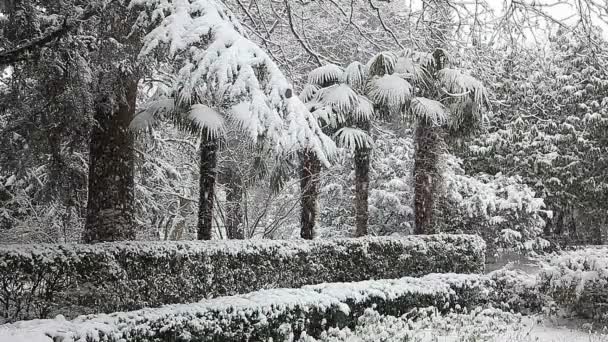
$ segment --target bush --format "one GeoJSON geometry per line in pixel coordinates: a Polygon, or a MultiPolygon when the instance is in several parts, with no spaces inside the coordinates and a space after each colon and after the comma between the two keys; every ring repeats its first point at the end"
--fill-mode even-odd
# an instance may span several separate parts
{"type": "Polygon", "coordinates": [[[330,327],[345,328],[354,328],[367,308],[373,307],[379,314],[400,316],[418,307],[435,306],[441,312],[460,311],[482,304],[487,298],[486,277],[481,275],[443,274],[433,274],[418,278],[407,277],[395,280],[378,280],[344,284],[324,284],[295,289],[278,289],[262,290],[245,295],[217,298],[193,304],[168,305],[157,309],[150,309],[106,315],[81,316],[71,322],[63,319],[24,321],[6,325],[0,332],[0,340],[23,340],[36,341],[51,338],[55,341],[111,342],[126,341],[265,341],[269,340],[282,341],[291,336],[297,338],[304,332],[309,336],[318,336],[330,327]]]}
{"type": "Polygon", "coordinates": [[[326,282],[350,282],[371,279],[399,278],[405,276],[420,276],[434,272],[478,273],[483,271],[485,243],[479,237],[468,235],[436,235],[399,238],[377,238],[322,240],[308,242],[300,240],[278,241],[148,242],[109,243],[93,245],[0,245],[0,323],[14,320],[52,317],[60,313],[68,317],[84,314],[132,310],[166,304],[195,302],[202,299],[250,292],[262,289],[279,287],[290,288],[326,282]]]}
{"type": "Polygon", "coordinates": [[[439,231],[454,233],[458,232],[482,235],[488,246],[488,255],[494,255],[502,251],[516,251],[525,253],[533,251],[543,250],[549,246],[549,242],[541,237],[546,222],[542,217],[552,217],[552,212],[545,210],[544,200],[540,197],[518,177],[508,177],[499,173],[495,175],[479,174],[472,176],[466,175],[459,159],[450,156],[446,156],[444,171],[442,175],[444,182],[442,191],[445,196],[438,206],[436,215],[440,218],[437,223],[439,231]]]}
{"type": "Polygon", "coordinates": [[[491,301],[498,307],[504,310],[527,314],[540,313],[543,309],[546,302],[546,297],[541,291],[539,286],[538,277],[520,270],[499,269],[488,274],[492,282],[491,301]]]}
{"type": "Polygon", "coordinates": [[[556,301],[555,302],[572,313],[588,318],[595,319],[602,322],[608,322],[608,248],[600,248],[592,249],[588,248],[584,250],[565,252],[550,259],[548,263],[543,263],[540,277],[541,288],[556,301]]]}

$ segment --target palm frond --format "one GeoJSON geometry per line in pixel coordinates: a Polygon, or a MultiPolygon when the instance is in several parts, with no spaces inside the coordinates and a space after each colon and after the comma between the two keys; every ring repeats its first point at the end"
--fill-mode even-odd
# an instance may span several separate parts
{"type": "Polygon", "coordinates": [[[302,90],[299,95],[300,100],[305,103],[309,102],[313,99],[320,88],[318,85],[314,84],[306,84],[302,90]]]}
{"type": "Polygon", "coordinates": [[[318,95],[318,100],[322,103],[333,108],[334,111],[344,114],[353,111],[359,102],[357,93],[352,88],[345,84],[336,84],[319,90],[318,95]]]}
{"type": "Polygon", "coordinates": [[[393,108],[402,106],[410,100],[412,96],[412,87],[408,81],[396,75],[385,75],[381,77],[376,77],[369,83],[368,97],[376,104],[385,105],[393,108]]]}
{"type": "Polygon", "coordinates": [[[351,88],[360,89],[364,86],[367,75],[367,67],[359,62],[355,61],[350,64],[346,67],[341,82],[348,84],[351,88]]]}
{"type": "Polygon", "coordinates": [[[324,127],[328,126],[335,129],[343,125],[346,121],[345,115],[341,112],[337,112],[333,110],[330,106],[320,106],[314,110],[313,115],[320,123],[324,127]]]}
{"type": "Polygon", "coordinates": [[[459,70],[444,68],[437,73],[442,86],[449,96],[463,102],[469,99],[475,102],[478,106],[482,106],[488,104],[488,99],[487,90],[480,81],[469,75],[461,73],[459,70]]]}
{"type": "Polygon", "coordinates": [[[142,131],[154,125],[156,121],[164,117],[175,110],[175,103],[173,99],[168,97],[161,97],[155,100],[150,101],[145,105],[144,109],[139,112],[132,120],[128,128],[135,131],[142,131]]]}
{"type": "Polygon", "coordinates": [[[225,132],[224,117],[217,111],[203,104],[195,104],[190,107],[190,111],[188,113],[188,118],[193,124],[197,128],[204,134],[205,134],[207,139],[216,139],[222,136],[225,132]]]}
{"type": "Polygon", "coordinates": [[[394,53],[390,52],[381,52],[374,56],[367,64],[368,74],[375,76],[381,76],[393,73],[397,59],[397,57],[394,53]]]}
{"type": "Polygon", "coordinates": [[[352,151],[359,148],[373,148],[374,143],[370,135],[366,132],[360,129],[351,127],[344,127],[337,131],[334,135],[334,139],[339,147],[345,148],[352,151]]]}
{"type": "Polygon", "coordinates": [[[446,123],[448,119],[448,112],[446,107],[440,102],[422,97],[417,97],[412,99],[410,109],[413,115],[417,120],[426,122],[427,123],[435,125],[441,125],[446,123]]]}
{"type": "Polygon", "coordinates": [[[328,85],[332,83],[338,83],[343,76],[344,70],[343,68],[334,64],[328,64],[317,68],[311,71],[308,76],[308,83],[316,85],[323,87],[328,85]]]}
{"type": "Polygon", "coordinates": [[[357,122],[363,122],[371,120],[374,117],[375,111],[373,104],[370,100],[363,96],[358,96],[358,104],[355,108],[353,112],[353,119],[357,122]]]}
{"type": "Polygon", "coordinates": [[[397,59],[395,67],[394,73],[399,75],[400,77],[417,82],[425,82],[429,78],[429,74],[426,67],[422,65],[417,63],[411,56],[402,56],[397,59]]]}

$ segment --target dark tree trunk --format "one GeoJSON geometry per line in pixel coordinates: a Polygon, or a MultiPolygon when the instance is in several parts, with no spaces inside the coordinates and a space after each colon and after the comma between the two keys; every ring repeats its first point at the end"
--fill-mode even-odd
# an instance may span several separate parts
{"type": "Polygon", "coordinates": [[[96,101],[94,117],[97,123],[92,129],[90,143],[89,169],[87,213],[85,229],[83,236],[84,242],[88,243],[104,241],[129,240],[135,239],[136,233],[134,219],[134,178],[133,137],[129,130],[129,124],[135,112],[138,78],[123,75],[126,79],[116,81],[112,86],[114,91],[106,92],[96,101]]]}
{"type": "Polygon", "coordinates": [[[370,150],[367,148],[357,148],[355,151],[355,192],[355,213],[356,227],[355,236],[358,237],[364,236],[368,234],[368,205],[369,183],[370,155],[370,150]]]}
{"type": "Polygon", "coordinates": [[[441,144],[442,140],[440,127],[433,127],[423,122],[419,122],[415,135],[416,148],[415,153],[414,178],[415,180],[415,234],[430,234],[434,233],[433,218],[433,210],[434,206],[436,189],[440,181],[440,176],[437,169],[437,165],[441,149],[441,144]]]}
{"type": "MultiPolygon", "coordinates": [[[[218,144],[215,139],[207,140],[203,138],[200,145],[200,153],[201,157],[200,164],[200,172],[199,189],[200,192],[199,201],[197,240],[210,240],[212,236],[213,210],[216,176],[217,156],[218,144]]],[[[205,131],[202,135],[205,136],[205,131]]]]}
{"type": "Polygon", "coordinates": [[[242,200],[243,202],[243,188],[240,176],[232,166],[226,172],[227,179],[226,186],[226,232],[229,239],[244,239],[244,232],[242,223],[243,219],[242,200]]]}
{"type": "Polygon", "coordinates": [[[301,237],[305,239],[313,239],[315,235],[314,227],[315,227],[317,212],[317,203],[319,191],[321,164],[319,160],[313,151],[307,150],[300,155],[301,169],[300,179],[301,197],[301,237]]]}

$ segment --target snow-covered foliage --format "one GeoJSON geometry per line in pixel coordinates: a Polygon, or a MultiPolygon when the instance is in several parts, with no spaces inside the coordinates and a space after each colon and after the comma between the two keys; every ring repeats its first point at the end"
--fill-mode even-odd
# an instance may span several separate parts
{"type": "Polygon", "coordinates": [[[581,329],[574,329],[567,325],[561,325],[553,323],[550,318],[539,316],[526,316],[494,308],[485,308],[479,307],[467,312],[453,312],[442,315],[436,307],[427,307],[413,310],[402,316],[383,315],[371,308],[366,311],[355,328],[332,328],[317,337],[303,335],[298,339],[288,340],[300,342],[401,342],[405,341],[422,342],[453,342],[460,341],[511,342],[604,342],[608,337],[604,330],[597,329],[594,331],[584,330],[589,327],[584,325],[581,329]]]}
{"type": "Polygon", "coordinates": [[[608,305],[606,301],[608,288],[608,248],[594,248],[590,247],[583,250],[571,251],[547,257],[547,261],[542,264],[541,281],[544,290],[559,304],[572,313],[578,314],[584,317],[598,320],[604,323],[608,322],[608,305]]]}
{"type": "Polygon", "coordinates": [[[548,209],[554,211],[553,219],[549,220],[547,230],[564,240],[579,243],[599,243],[605,235],[605,208],[607,189],[606,176],[607,164],[606,126],[608,122],[608,113],[605,100],[608,83],[608,74],[603,66],[607,63],[608,43],[590,30],[582,38],[577,31],[565,32],[560,30],[560,34],[552,34],[542,49],[517,47],[508,52],[493,50],[491,60],[502,61],[483,71],[486,84],[490,84],[496,100],[503,104],[497,108],[489,124],[489,131],[476,137],[472,142],[467,144],[468,150],[461,154],[469,170],[494,174],[500,171],[507,176],[518,176],[545,200],[548,209]],[[598,44],[589,44],[588,35],[597,39],[598,44]]]}
{"type": "Polygon", "coordinates": [[[67,322],[62,316],[55,319],[24,321],[6,325],[0,328],[0,338],[28,338],[33,342],[44,341],[61,337],[63,342],[78,341],[96,342],[101,341],[121,341],[125,339],[151,338],[160,339],[173,336],[204,341],[221,340],[286,340],[290,334],[304,332],[310,336],[318,336],[329,327],[353,326],[361,323],[360,318],[374,304],[377,311],[399,316],[419,307],[437,306],[440,312],[459,311],[473,308],[487,303],[488,284],[486,276],[457,274],[433,274],[420,278],[407,277],[393,280],[377,280],[354,283],[336,283],[305,287],[301,289],[279,289],[263,290],[243,295],[204,300],[197,303],[165,306],[157,309],[147,309],[121,313],[82,316],[67,322]]]}
{"type": "Polygon", "coordinates": [[[4,304],[0,310],[3,321],[54,316],[59,313],[69,317],[80,314],[126,310],[172,303],[190,302],[205,298],[248,292],[265,288],[292,287],[325,282],[350,281],[417,276],[433,272],[475,273],[484,270],[485,244],[479,237],[467,235],[438,235],[397,238],[371,238],[304,241],[292,240],[264,240],[197,242],[132,242],[89,245],[0,245],[0,268],[5,286],[0,289],[0,298],[4,304]]]}
{"type": "Polygon", "coordinates": [[[548,242],[540,237],[545,223],[543,217],[551,214],[544,209],[544,202],[542,198],[537,197],[533,190],[523,183],[521,179],[515,176],[509,177],[499,174],[494,176],[481,174],[473,176],[465,175],[459,159],[447,156],[443,177],[445,181],[446,200],[441,208],[444,221],[441,230],[450,232],[459,231],[474,232],[483,236],[490,247],[492,254],[498,248],[513,249],[521,251],[539,250],[548,247],[548,242]]]}
{"type": "MultiPolygon", "coordinates": [[[[165,94],[159,94],[160,99],[171,98],[175,101],[175,115],[188,115],[204,128],[215,131],[221,121],[218,116],[223,115],[241,127],[251,139],[266,137],[275,142],[279,153],[290,154],[302,149],[310,149],[325,163],[334,150],[333,142],[323,134],[311,114],[293,92],[293,88],[268,54],[250,40],[234,16],[221,2],[204,0],[191,1],[181,0],[170,2],[155,0],[132,0],[130,7],[144,9],[138,18],[137,27],[152,28],[145,38],[140,58],[150,57],[156,51],[163,51],[178,65],[175,76],[165,94]],[[201,106],[212,107],[218,115],[211,115],[214,119],[206,118],[212,112],[197,110],[201,106]]],[[[144,110],[136,125],[141,127],[141,120],[154,117],[144,110]]]]}
{"type": "MultiPolygon", "coordinates": [[[[368,232],[372,235],[410,234],[413,215],[413,187],[411,174],[413,167],[413,159],[414,147],[409,131],[400,131],[396,132],[389,129],[387,124],[373,130],[374,146],[371,158],[368,208],[368,232]]],[[[352,169],[352,152],[341,158],[336,159],[331,167],[321,173],[319,232],[321,237],[351,236],[354,226],[354,209],[352,204],[354,196],[354,173],[352,169]]]]}

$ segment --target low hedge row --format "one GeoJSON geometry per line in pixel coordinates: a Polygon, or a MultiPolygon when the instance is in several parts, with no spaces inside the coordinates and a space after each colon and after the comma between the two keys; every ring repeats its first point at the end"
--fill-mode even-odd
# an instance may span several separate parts
{"type": "Polygon", "coordinates": [[[442,311],[469,309],[488,302],[489,277],[480,275],[446,274],[433,274],[418,278],[407,277],[395,280],[376,280],[353,283],[340,283],[306,286],[300,289],[277,289],[263,290],[244,295],[216,298],[193,304],[179,304],[122,313],[81,316],[71,322],[64,319],[23,321],[5,325],[0,331],[0,340],[15,341],[108,342],[179,341],[283,341],[298,336],[305,331],[307,335],[316,337],[330,327],[354,327],[366,309],[372,307],[381,314],[400,316],[417,307],[435,306],[442,311]]]}
{"type": "Polygon", "coordinates": [[[566,252],[548,259],[549,261],[542,265],[539,282],[541,291],[550,296],[557,304],[573,313],[583,317],[597,320],[604,323],[608,323],[608,248],[587,248],[583,250],[566,252]]]}
{"type": "Polygon", "coordinates": [[[166,304],[197,302],[202,299],[245,293],[267,288],[293,288],[327,282],[351,282],[372,279],[384,279],[423,275],[435,272],[480,273],[484,270],[485,244],[481,238],[470,235],[431,235],[400,238],[376,237],[313,241],[291,240],[184,242],[132,242],[89,245],[0,245],[0,323],[26,319],[45,318],[61,314],[69,318],[79,315],[134,310],[166,304]]]}

